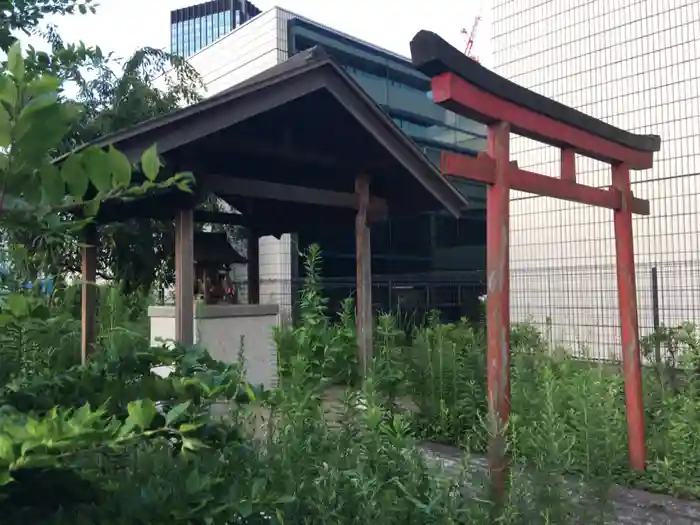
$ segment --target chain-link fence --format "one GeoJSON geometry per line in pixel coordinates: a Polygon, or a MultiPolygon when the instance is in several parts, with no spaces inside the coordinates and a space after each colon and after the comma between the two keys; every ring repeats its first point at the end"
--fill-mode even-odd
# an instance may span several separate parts
{"type": "MultiPolygon", "coordinates": [[[[453,275],[377,275],[373,276],[372,298],[374,310],[410,315],[418,321],[424,319],[425,315],[432,310],[439,310],[446,321],[454,321],[462,317],[474,318],[479,315],[479,297],[486,293],[486,287],[483,272],[460,272],[453,275]]],[[[297,297],[303,285],[303,280],[272,280],[260,280],[260,302],[266,304],[278,304],[284,309],[291,311],[295,302],[293,298],[297,297]]],[[[327,278],[322,280],[324,294],[328,299],[328,305],[331,312],[340,310],[342,302],[347,298],[353,296],[355,291],[355,278],[327,278]]],[[[238,281],[237,286],[242,303],[247,301],[247,283],[238,281]]]]}
{"type": "MultiPolygon", "coordinates": [[[[616,268],[612,266],[587,266],[512,270],[511,275],[511,311],[513,321],[529,321],[539,326],[552,345],[562,345],[570,352],[580,357],[602,360],[619,360],[621,347],[616,268]]],[[[637,264],[636,275],[640,336],[644,337],[662,326],[675,326],[685,322],[700,323],[700,261],[686,261],[662,264],[637,264]]]]}
{"type": "MultiPolygon", "coordinates": [[[[511,318],[513,322],[529,322],[538,327],[552,347],[562,346],[571,354],[581,358],[597,360],[619,360],[621,347],[616,268],[612,265],[522,269],[511,269],[511,318]]],[[[421,323],[430,310],[439,310],[444,321],[454,321],[464,317],[477,320],[482,313],[480,298],[487,292],[484,271],[448,272],[442,274],[390,275],[373,275],[373,304],[376,311],[391,311],[421,323]]],[[[638,264],[636,272],[640,334],[643,338],[663,326],[672,327],[685,322],[700,323],[700,260],[660,264],[638,264]]],[[[300,280],[282,280],[268,279],[260,282],[260,302],[267,304],[279,304],[283,311],[293,315],[295,300],[304,282],[300,280]]],[[[355,277],[323,279],[322,283],[332,311],[338,311],[344,299],[355,294],[355,277]]],[[[236,284],[238,301],[247,303],[247,283],[239,280],[236,284]]]]}

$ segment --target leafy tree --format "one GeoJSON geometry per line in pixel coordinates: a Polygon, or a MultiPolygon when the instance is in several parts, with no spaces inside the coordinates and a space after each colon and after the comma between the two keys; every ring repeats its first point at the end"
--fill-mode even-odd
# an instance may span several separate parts
{"type": "Polygon", "coordinates": [[[154,189],[166,188],[174,184],[186,191],[192,174],[177,174],[164,180],[158,180],[161,163],[154,145],[143,153],[139,169],[145,179],[141,184],[133,184],[131,163],[123,154],[111,147],[107,151],[94,145],[65,156],[58,164],[55,157],[72,126],[82,118],[80,105],[61,102],[59,95],[62,80],[49,74],[40,74],[28,77],[19,42],[9,49],[7,68],[0,71],[0,228],[10,232],[22,231],[31,232],[35,237],[46,236],[49,241],[58,236],[71,234],[82,228],[99,209],[101,203],[106,200],[136,197],[154,189]]]}
{"type": "MultiPolygon", "coordinates": [[[[29,48],[27,63],[30,75],[46,73],[71,82],[77,93],[70,101],[83,108],[78,118],[74,119],[58,148],[58,153],[65,153],[100,136],[121,130],[143,121],[166,114],[178,108],[199,101],[203,85],[197,72],[182,58],[154,48],[142,48],[126,60],[119,60],[112,53],[104,54],[100,48],[64,42],[54,26],[40,27],[41,14],[66,14],[94,12],[92,4],[66,0],[50,2],[45,0],[27,0],[13,3],[13,16],[8,28],[42,36],[50,46],[50,53],[29,48]],[[153,82],[159,77],[164,78],[159,88],[153,82]],[[162,76],[169,69],[174,75],[162,76]]],[[[171,282],[173,278],[172,252],[174,241],[171,225],[147,219],[133,219],[123,223],[104,227],[100,233],[100,248],[98,254],[98,274],[103,277],[123,281],[128,289],[149,289],[155,281],[171,282]]],[[[8,241],[10,246],[19,248],[13,259],[26,260],[26,250],[20,247],[30,247],[32,255],[40,255],[40,260],[31,261],[36,273],[37,266],[52,272],[61,271],[74,272],[79,270],[79,251],[76,243],[50,244],[54,249],[49,250],[41,238],[16,230],[8,241]]],[[[64,92],[59,96],[68,102],[64,92]]]]}
{"type": "Polygon", "coordinates": [[[44,18],[49,15],[62,15],[78,13],[85,14],[89,12],[95,13],[93,0],[0,0],[0,48],[4,51],[9,50],[16,40],[12,33],[18,31],[28,35],[35,32],[44,18]]]}
{"type": "MultiPolygon", "coordinates": [[[[87,142],[99,136],[126,128],[146,120],[167,114],[180,107],[199,101],[203,86],[199,76],[194,69],[181,58],[154,48],[145,48],[137,51],[128,60],[121,62],[109,55],[94,67],[92,79],[79,75],[76,79],[80,89],[76,100],[86,107],[85,119],[74,130],[71,139],[77,143],[87,142]],[[173,80],[164,83],[162,88],[154,86],[154,80],[172,68],[174,72],[173,80]]],[[[174,279],[173,261],[174,233],[170,224],[148,219],[132,219],[123,223],[111,225],[102,230],[98,264],[102,274],[123,282],[128,289],[148,289],[157,281],[169,283],[174,279]]],[[[77,256],[74,250],[66,254],[66,261],[77,256]]],[[[70,268],[78,267],[75,259],[70,268]]]]}
{"type": "MultiPolygon", "coordinates": [[[[119,61],[110,54],[92,63],[88,76],[77,72],[72,78],[80,88],[75,100],[86,108],[83,118],[72,130],[67,148],[87,142],[100,136],[127,128],[145,120],[167,114],[178,108],[199,101],[203,86],[197,72],[180,57],[152,48],[143,48],[126,61],[119,61]],[[162,87],[156,87],[153,81],[172,67],[174,73],[173,80],[164,82],[162,87]]],[[[174,243],[174,234],[171,225],[150,219],[131,219],[123,223],[111,225],[102,229],[100,237],[101,242],[98,257],[98,268],[102,276],[122,281],[128,289],[149,289],[157,281],[168,283],[174,280],[172,256],[174,243]]],[[[76,270],[79,266],[76,249],[69,249],[62,256],[67,270],[76,270]]],[[[59,37],[53,34],[52,39],[55,51],[66,49],[59,37]]]]}

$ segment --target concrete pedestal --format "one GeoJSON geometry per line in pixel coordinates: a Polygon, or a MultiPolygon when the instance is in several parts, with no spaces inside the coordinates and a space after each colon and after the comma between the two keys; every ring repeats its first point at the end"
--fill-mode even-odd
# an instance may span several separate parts
{"type": "MultiPolygon", "coordinates": [[[[209,351],[212,357],[226,363],[237,362],[242,343],[246,374],[246,381],[254,385],[264,385],[267,389],[277,386],[278,373],[276,349],[273,340],[273,328],[280,323],[279,309],[277,305],[210,305],[198,304],[195,309],[194,320],[195,343],[209,351]]],[[[155,345],[175,339],[175,306],[150,306],[149,311],[151,344],[155,345]]]]}

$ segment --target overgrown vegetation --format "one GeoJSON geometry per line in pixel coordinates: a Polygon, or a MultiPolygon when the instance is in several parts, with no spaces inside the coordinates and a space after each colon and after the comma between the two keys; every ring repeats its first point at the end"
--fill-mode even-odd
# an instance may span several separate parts
{"type": "MultiPolygon", "coordinates": [[[[175,109],[199,100],[203,92],[203,85],[197,72],[182,58],[158,49],[148,47],[135,50],[131,56],[120,59],[110,52],[81,42],[64,42],[55,25],[47,24],[46,17],[51,15],[82,16],[88,25],[97,5],[90,0],[0,0],[0,52],[8,53],[10,62],[15,38],[30,34],[36,42],[45,42],[37,48],[29,47],[25,50],[24,75],[31,89],[24,91],[34,99],[40,97],[44,102],[51,98],[60,103],[43,106],[34,102],[23,121],[30,117],[38,122],[57,122],[48,129],[41,130],[49,141],[41,151],[53,158],[107,134],[118,131],[143,121],[169,113],[175,109]],[[157,85],[154,81],[169,69],[172,73],[157,85]],[[51,112],[69,113],[61,122],[51,112]],[[37,87],[47,84],[42,92],[36,93],[37,87]]],[[[173,283],[173,265],[170,256],[174,240],[172,228],[160,222],[145,218],[133,219],[101,228],[98,252],[98,275],[121,282],[127,290],[148,289],[156,283],[173,283]]],[[[1,230],[0,236],[12,259],[22,259],[22,264],[35,273],[48,267],[52,274],[78,272],[80,265],[76,239],[65,238],[59,243],[46,241],[45,232],[38,234],[30,229],[1,230]],[[26,247],[32,257],[21,251],[26,247]]],[[[20,100],[3,90],[2,98],[9,111],[20,100]]],[[[38,189],[39,184],[25,176],[24,180],[38,189]]],[[[3,81],[7,76],[8,68],[3,70],[3,81]]],[[[37,137],[30,133],[29,140],[36,141],[37,137]]],[[[98,159],[90,159],[90,165],[94,166],[98,159]]],[[[76,190],[82,186],[79,181],[75,186],[76,190]]]]}
{"type": "MultiPolygon", "coordinates": [[[[552,348],[547,338],[530,324],[512,326],[512,416],[509,428],[510,445],[515,453],[533,467],[590,480],[607,480],[623,485],[686,497],[700,498],[700,457],[696,441],[700,431],[700,376],[697,365],[700,359],[700,340],[694,326],[687,324],[664,328],[642,340],[643,353],[652,359],[658,345],[666,359],[644,369],[644,384],[649,466],[645,473],[632,472],[628,466],[624,383],[619,363],[586,363],[568,356],[565,348],[552,348]]],[[[487,417],[486,350],[485,327],[464,321],[456,324],[441,324],[436,315],[426,324],[407,331],[398,329],[394,317],[385,314],[378,319],[375,333],[377,389],[403,407],[411,407],[411,424],[419,438],[463,447],[476,455],[485,453],[488,437],[483,424],[487,417]]],[[[283,365],[299,354],[320,365],[314,371],[333,383],[354,384],[347,363],[357,363],[351,303],[346,306],[336,320],[328,317],[320,284],[318,247],[313,247],[307,256],[308,285],[302,296],[300,328],[281,330],[277,336],[281,348],[288,353],[280,355],[283,365]]]]}
{"type": "MultiPolygon", "coordinates": [[[[281,386],[271,391],[255,390],[244,382],[244,366],[215,362],[203,348],[150,347],[146,331],[147,289],[162,269],[153,243],[168,243],[148,226],[128,232],[149,257],[127,270],[125,252],[103,257],[123,284],[100,287],[99,332],[93,357],[80,364],[79,289],[69,284],[65,250],[77,247],[83,230],[106,201],[137,198],[150,190],[177,185],[187,191],[191,174],[160,177],[160,160],[154,146],[145,152],[136,166],[117,150],[90,147],[56,158],[95,136],[170,110],[192,93],[177,86],[164,93],[151,87],[153,72],[170,58],[151,49],[126,62],[122,76],[112,76],[99,49],[64,44],[51,28],[45,30],[53,51],[22,53],[11,31],[38,32],[43,15],[92,11],[92,3],[73,0],[28,0],[0,3],[0,47],[8,54],[0,72],[0,228],[12,256],[9,261],[12,279],[4,281],[0,301],[0,512],[3,522],[27,525],[110,525],[337,524],[602,523],[607,489],[611,481],[700,498],[698,475],[698,344],[693,326],[665,329],[644,343],[650,356],[662,345],[670,357],[645,373],[650,469],[640,476],[627,469],[623,388],[618,370],[581,364],[552,349],[532,326],[513,326],[513,415],[508,431],[512,477],[505,501],[493,505],[479,457],[487,443],[484,327],[469,324],[443,325],[434,315],[426,325],[407,329],[390,314],[378,316],[375,335],[376,355],[371,376],[358,387],[354,307],[349,298],[338,317],[330,317],[321,285],[319,248],[308,253],[299,324],[277,330],[281,386]],[[456,444],[468,453],[464,468],[442,473],[417,446],[421,439],[456,444]],[[49,273],[56,287],[50,294],[24,286],[49,273]],[[68,78],[82,87],[78,100],[66,100],[61,85],[68,78]],[[93,83],[80,81],[87,65],[100,71],[93,83]]],[[[114,245],[134,246],[115,233],[114,245]]]]}
{"type": "MultiPolygon", "coordinates": [[[[309,322],[289,331],[279,353],[289,355],[279,389],[255,392],[242,381],[242,368],[213,361],[205,351],[195,348],[151,348],[133,321],[145,314],[140,299],[113,300],[124,295],[119,287],[107,287],[101,293],[100,349],[86,365],[73,365],[69,356],[79,354],[79,339],[64,336],[78,325],[71,289],[59,290],[54,298],[23,292],[8,295],[0,308],[0,316],[11,316],[25,330],[7,331],[0,362],[4,373],[0,388],[0,511],[8,523],[39,524],[129,524],[330,523],[484,523],[494,519],[494,508],[489,502],[487,477],[471,468],[445,475],[416,449],[417,425],[396,403],[404,393],[403,379],[386,375],[400,363],[393,337],[399,337],[386,316],[378,329],[379,349],[375,375],[360,389],[351,388],[342,396],[328,401],[324,362],[287,344],[312,336],[320,327],[309,322]],[[43,359],[40,349],[53,340],[53,359],[43,359]],[[166,378],[150,372],[158,364],[171,367],[166,378]],[[129,337],[113,337],[124,330],[129,337]]],[[[582,519],[595,522],[604,508],[598,489],[573,484],[563,491],[556,482],[560,472],[550,468],[532,473],[518,454],[514,458],[513,486],[506,505],[498,511],[499,523],[572,523],[582,519]],[[579,500],[568,501],[571,487],[577,488],[579,500]]],[[[351,346],[350,328],[328,322],[323,330],[342,333],[343,349],[351,346]]],[[[305,311],[322,298],[306,291],[305,311]]]]}

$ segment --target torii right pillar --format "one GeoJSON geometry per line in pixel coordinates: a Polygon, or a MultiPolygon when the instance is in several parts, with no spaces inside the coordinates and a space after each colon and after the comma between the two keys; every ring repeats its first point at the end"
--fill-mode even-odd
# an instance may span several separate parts
{"type": "Polygon", "coordinates": [[[509,211],[509,195],[511,189],[613,210],[615,235],[619,308],[626,398],[629,456],[631,467],[644,470],[646,461],[640,349],[639,342],[632,223],[632,214],[649,215],[649,202],[633,197],[630,185],[630,170],[652,169],[653,154],[660,150],[660,137],[652,135],[635,135],[614,127],[515,84],[486,69],[430,31],[420,31],[411,42],[412,59],[415,66],[430,78],[434,102],[456,113],[488,126],[488,152],[475,157],[445,152],[441,160],[442,173],[487,184],[487,257],[488,387],[491,427],[489,462],[492,484],[498,499],[505,494],[507,474],[505,431],[510,412],[509,211]],[[511,132],[557,147],[562,152],[560,177],[551,177],[520,169],[510,160],[509,147],[511,132]],[[576,180],[575,155],[582,155],[608,163],[611,167],[612,182],[609,188],[591,187],[576,180]]]}

